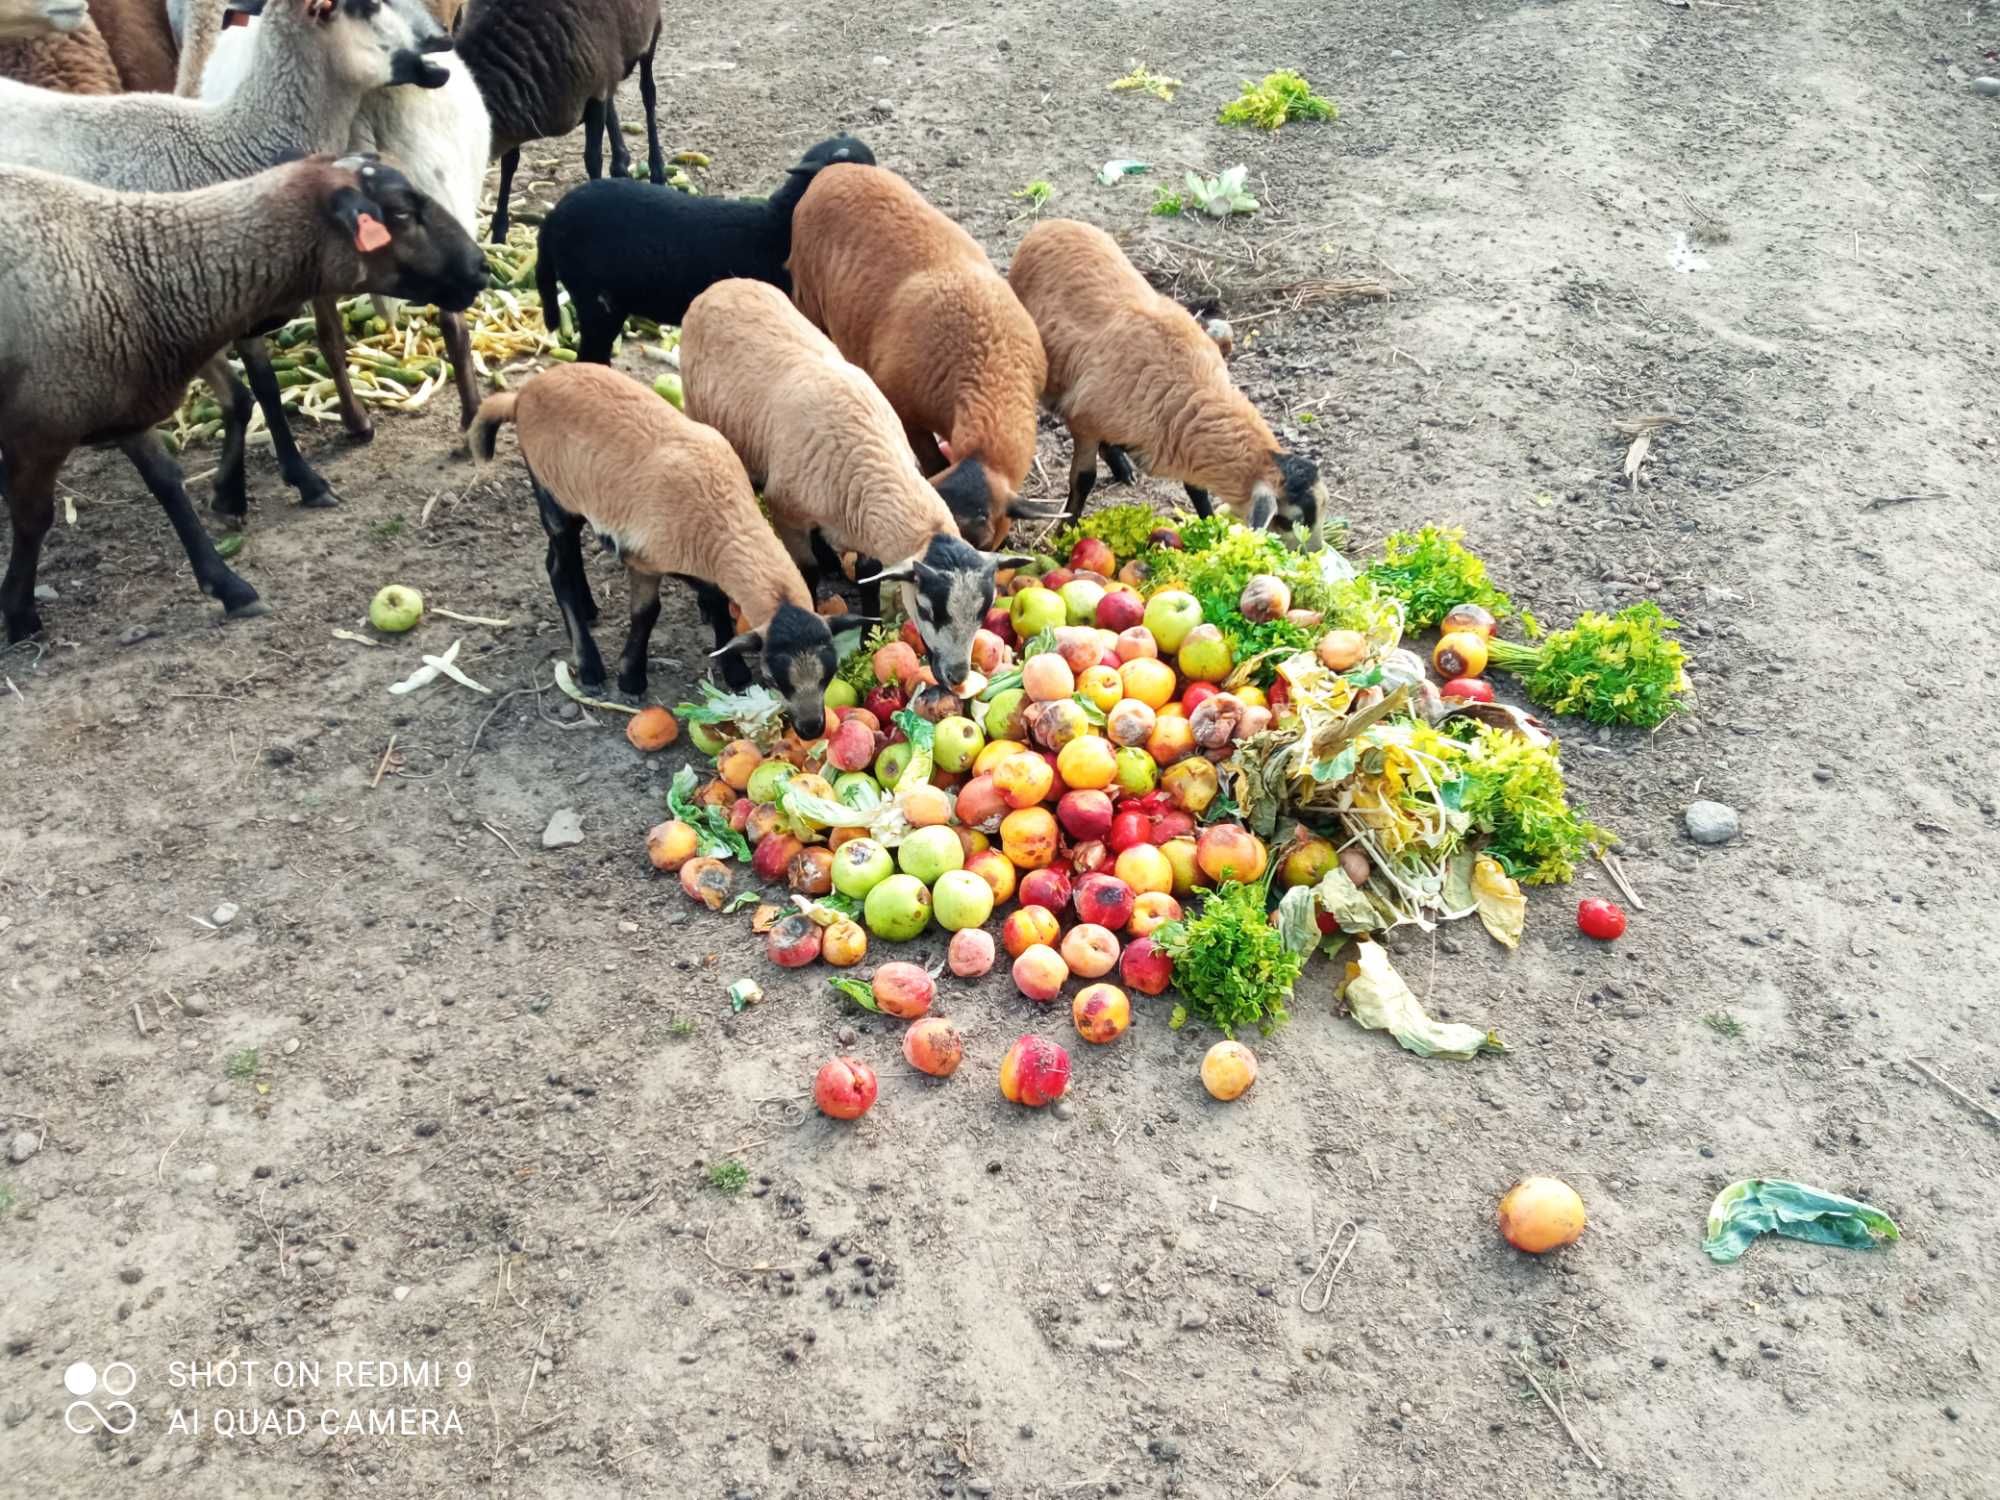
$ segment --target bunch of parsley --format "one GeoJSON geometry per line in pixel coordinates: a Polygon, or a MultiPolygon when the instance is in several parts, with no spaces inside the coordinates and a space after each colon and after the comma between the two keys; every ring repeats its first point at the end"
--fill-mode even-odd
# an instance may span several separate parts
{"type": "Polygon", "coordinates": [[[1497,618],[1506,618],[1513,610],[1512,600],[1489,583],[1484,562],[1462,546],[1462,530],[1426,526],[1414,532],[1396,532],[1385,539],[1383,559],[1362,574],[1384,592],[1404,602],[1406,627],[1413,632],[1431,629],[1454,607],[1468,603],[1483,606],[1497,618]]]}
{"type": "Polygon", "coordinates": [[[1305,957],[1288,949],[1279,930],[1267,920],[1265,884],[1225,883],[1207,897],[1192,919],[1162,924],[1152,936],[1173,961],[1174,984],[1186,998],[1174,1011],[1169,1026],[1178,1030],[1191,1018],[1209,1023],[1229,1037],[1237,1028],[1255,1024],[1268,1033],[1289,1020],[1286,1002],[1304,967],[1305,957]]]}
{"type": "Polygon", "coordinates": [[[1580,816],[1568,803],[1563,772],[1552,745],[1538,746],[1505,731],[1481,725],[1456,762],[1459,779],[1447,787],[1446,799],[1470,817],[1473,827],[1489,836],[1483,851],[1497,858],[1510,876],[1529,885],[1568,881],[1591,846],[1612,843],[1613,835],[1580,816]]]}
{"type": "Polygon", "coordinates": [[[1577,715],[1593,723],[1657,727],[1677,709],[1679,697],[1688,690],[1683,647],[1666,633],[1679,628],[1651,601],[1641,601],[1610,617],[1587,611],[1571,629],[1553,632],[1534,646],[1494,639],[1489,642],[1490,663],[1519,677],[1531,700],[1557,713],[1577,715]]]}

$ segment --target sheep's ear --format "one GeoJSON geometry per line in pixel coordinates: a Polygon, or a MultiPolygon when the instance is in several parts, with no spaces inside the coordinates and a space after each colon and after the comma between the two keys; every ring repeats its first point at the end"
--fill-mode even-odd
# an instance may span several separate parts
{"type": "Polygon", "coordinates": [[[380,206],[358,189],[343,186],[334,194],[329,207],[332,217],[347,230],[357,251],[363,254],[371,254],[388,246],[393,238],[383,222],[385,216],[380,206]]]}
{"type": "Polygon", "coordinates": [[[1253,490],[1249,520],[1252,529],[1268,530],[1276,516],[1277,506],[1276,496],[1269,488],[1261,485],[1253,490]]]}
{"type": "Polygon", "coordinates": [[[1064,514],[1064,502],[1057,500],[1047,500],[1038,502],[1018,497],[1007,504],[1006,513],[1012,519],[1033,521],[1057,519],[1064,514]]]}
{"type": "Polygon", "coordinates": [[[996,571],[1021,568],[1030,565],[1034,560],[1033,555],[1021,554],[1007,554],[983,553],[982,556],[993,565],[996,571]]]}
{"type": "Polygon", "coordinates": [[[867,578],[859,578],[855,581],[859,584],[892,583],[909,582],[915,580],[917,568],[917,560],[913,558],[895,565],[884,567],[881,571],[867,578]]]}
{"type": "Polygon", "coordinates": [[[880,617],[873,617],[850,613],[843,613],[835,616],[826,617],[830,632],[836,635],[848,630],[881,623],[880,617]]]}
{"type": "Polygon", "coordinates": [[[728,657],[739,657],[760,652],[763,645],[763,636],[761,631],[750,631],[738,635],[723,647],[709,653],[711,659],[718,659],[728,657]]]}

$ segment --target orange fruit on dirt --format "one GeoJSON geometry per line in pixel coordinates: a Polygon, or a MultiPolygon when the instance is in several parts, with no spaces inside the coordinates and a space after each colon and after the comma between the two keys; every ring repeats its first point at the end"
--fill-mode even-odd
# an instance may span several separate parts
{"type": "Polygon", "coordinates": [[[671,745],[679,737],[679,726],[672,714],[663,707],[655,705],[643,709],[629,720],[626,733],[629,742],[643,752],[654,752],[671,745]]]}

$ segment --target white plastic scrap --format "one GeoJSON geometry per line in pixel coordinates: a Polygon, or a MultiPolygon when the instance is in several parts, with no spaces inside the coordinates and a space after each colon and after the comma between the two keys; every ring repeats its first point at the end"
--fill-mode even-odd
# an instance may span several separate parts
{"type": "Polygon", "coordinates": [[[402,681],[391,685],[388,690],[391,694],[404,695],[426,686],[442,674],[471,689],[490,696],[491,690],[460,671],[454,664],[462,645],[462,641],[456,641],[440,656],[425,655],[422,659],[424,664],[402,681]]]}

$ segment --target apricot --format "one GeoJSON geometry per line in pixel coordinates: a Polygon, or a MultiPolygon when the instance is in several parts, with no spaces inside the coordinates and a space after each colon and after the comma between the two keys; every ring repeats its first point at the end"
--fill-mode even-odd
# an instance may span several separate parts
{"type": "Polygon", "coordinates": [[[1094,737],[1092,723],[1082,707],[1071,698],[1039,705],[1030,725],[1030,734],[1037,744],[1051,751],[1057,751],[1080,738],[1094,737]]]}
{"type": "Polygon", "coordinates": [[[1119,670],[1125,697],[1137,700],[1157,712],[1174,698],[1175,674],[1172,667],[1154,657],[1138,656],[1125,661],[1119,670]]]}
{"type": "Polygon", "coordinates": [[[926,1017],[914,1023],[904,1034],[903,1051],[906,1061],[920,1072],[939,1078],[950,1077],[963,1061],[964,1047],[962,1038],[952,1023],[942,1017],[926,1017]]]}
{"type": "Polygon", "coordinates": [[[956,977],[975,978],[984,975],[990,971],[996,959],[996,947],[992,934],[980,928],[965,928],[954,933],[947,950],[947,966],[956,977]]]}
{"type": "Polygon", "coordinates": [[[1024,905],[1008,915],[1002,924],[1001,939],[1002,945],[1010,956],[1017,958],[1031,947],[1042,946],[1053,948],[1060,938],[1060,924],[1056,913],[1045,907],[1024,905]]]}
{"type": "Polygon", "coordinates": [[[711,910],[719,910],[730,895],[731,875],[729,867],[722,860],[710,857],[704,857],[689,860],[680,866],[679,881],[685,894],[707,906],[711,910]]]}
{"type": "Polygon", "coordinates": [[[989,739],[976,756],[970,769],[974,778],[992,774],[1001,763],[1014,754],[1026,751],[1028,747],[1022,741],[1003,739],[989,739]]]}
{"type": "Polygon", "coordinates": [[[1012,897],[1016,889],[1017,875],[1014,867],[1001,850],[986,847],[968,856],[964,868],[984,880],[992,890],[996,907],[1004,903],[1012,897]]]}
{"type": "Polygon", "coordinates": [[[1197,841],[1197,865],[1209,879],[1219,884],[1226,881],[1251,882],[1261,877],[1268,863],[1268,855],[1264,845],[1239,824],[1221,823],[1204,828],[1197,841]]]}
{"type": "Polygon", "coordinates": [[[1054,816],[1045,807],[1029,806],[1016,808],[1002,820],[1000,831],[1002,851],[1017,869],[1040,869],[1053,863],[1058,847],[1058,830],[1054,816]]]}
{"type": "Polygon", "coordinates": [[[831,873],[834,860],[833,850],[822,846],[808,846],[798,851],[788,864],[786,875],[787,885],[794,891],[807,896],[827,895],[832,889],[831,873]]]}
{"type": "Polygon", "coordinates": [[[1173,883],[1173,869],[1167,858],[1157,846],[1148,843],[1131,847],[1118,854],[1114,869],[1115,875],[1141,897],[1148,895],[1165,895],[1171,892],[1173,883]]]}
{"type": "Polygon", "coordinates": [[[735,787],[718,777],[703,784],[695,793],[695,802],[700,806],[721,809],[731,808],[739,799],[740,788],[735,787]]]}
{"type": "Polygon", "coordinates": [[[775,963],[788,968],[803,967],[815,961],[821,955],[822,931],[804,912],[795,912],[772,926],[766,936],[767,954],[775,963]]]}
{"type": "Polygon", "coordinates": [[[1149,755],[1164,769],[1169,767],[1195,753],[1195,741],[1189,721],[1184,715],[1160,713],[1156,718],[1155,725],[1144,746],[1149,755]]]}
{"type": "Polygon", "coordinates": [[[755,744],[748,740],[739,739],[726,744],[716,761],[719,778],[736,791],[741,792],[748,788],[750,777],[764,760],[755,744]]]}
{"type": "Polygon", "coordinates": [[[828,925],[822,933],[821,955],[828,964],[841,968],[850,967],[860,962],[867,952],[868,938],[866,931],[860,924],[843,917],[828,925]]]}
{"type": "Polygon", "coordinates": [[[1101,711],[1107,712],[1124,698],[1122,679],[1118,670],[1100,664],[1088,668],[1078,679],[1078,691],[1101,711]]]}
{"type": "Polygon", "coordinates": [[[953,811],[954,799],[947,791],[928,784],[920,784],[898,794],[898,801],[905,816],[913,827],[926,827],[949,823],[953,811]]]}
{"type": "Polygon", "coordinates": [[[1069,978],[1070,970],[1061,954],[1047,945],[1037,944],[1026,949],[1014,959],[1011,970],[1012,977],[1019,991],[1029,999],[1042,1003],[1054,1001],[1069,978]]]}
{"type": "Polygon", "coordinates": [[[676,819],[656,824],[647,834],[647,851],[649,859],[656,869],[670,873],[678,870],[699,852],[700,836],[691,825],[676,819]]]}
{"type": "Polygon", "coordinates": [[[1022,686],[1031,701],[1050,702],[1069,699],[1076,690],[1075,677],[1068,662],[1057,652],[1043,652],[1026,660],[1022,668],[1022,686]]]}
{"type": "Polygon", "coordinates": [[[1108,929],[1095,923],[1083,922],[1072,928],[1063,938],[1060,955],[1068,970],[1085,978],[1098,978],[1110,972],[1118,962],[1120,947],[1117,937],[1108,929]]]}
{"type": "Polygon", "coordinates": [[[1116,778],[1117,768],[1114,748],[1108,740],[1094,735],[1085,735],[1072,739],[1061,747],[1057,760],[1057,773],[1068,787],[1086,790],[1100,790],[1111,785],[1116,778]]]}
{"type": "Polygon", "coordinates": [[[1023,750],[1003,760],[991,773],[996,788],[1009,807],[1016,810],[1034,808],[1047,799],[1054,786],[1055,771],[1042,756],[1032,751],[1023,750]]]}
{"type": "Polygon", "coordinates": [[[654,752],[665,748],[675,742],[679,734],[679,725],[673,715],[663,707],[656,705],[645,708],[629,719],[626,730],[628,741],[641,752],[654,752]]]}
{"type": "Polygon", "coordinates": [[[1156,714],[1155,709],[1136,699],[1124,697],[1107,711],[1105,735],[1113,744],[1123,747],[1143,747],[1155,728],[1156,714]]]}
{"type": "Polygon", "coordinates": [[[1219,779],[1215,765],[1204,757],[1181,758],[1162,774],[1160,785],[1172,807],[1198,817],[1213,802],[1219,791],[1219,779]]]}
{"type": "Polygon", "coordinates": [[[1159,654],[1157,643],[1151,631],[1141,624],[1125,628],[1118,633],[1114,647],[1115,654],[1120,658],[1122,679],[1122,666],[1124,662],[1142,658],[1157,659],[1159,654]]]}
{"type": "Polygon", "coordinates": [[[881,1011],[898,1019],[913,1020],[927,1014],[936,995],[936,985],[928,971],[918,964],[905,961],[893,961],[878,967],[871,979],[871,991],[881,1011]]]}
{"type": "Polygon", "coordinates": [[[1114,1041],[1128,1029],[1131,1021],[1130,1001],[1125,992],[1112,984],[1092,984],[1079,991],[1072,1003],[1073,1025],[1084,1041],[1102,1045],[1114,1041]]]}
{"type": "Polygon", "coordinates": [[[1020,1037],[1010,1046],[1002,1061],[999,1082],[1000,1090],[1005,1100],[1038,1109],[1055,1102],[1067,1092],[1070,1074],[1070,1062],[1066,1049],[1042,1037],[1029,1034],[1020,1037]]]}
{"type": "Polygon", "coordinates": [[[1210,1095],[1220,1101],[1230,1101],[1239,1097],[1251,1087],[1257,1077],[1258,1065],[1254,1053],[1242,1043],[1232,1040],[1224,1040],[1214,1044],[1205,1055],[1200,1068],[1203,1085],[1210,1095]]]}
{"type": "MultiPolygon", "coordinates": [[[[1183,914],[1180,904],[1172,895],[1157,891],[1147,891],[1137,896],[1127,930],[1134,939],[1148,937],[1163,923],[1181,920],[1183,914]]],[[[1169,870],[1171,880],[1171,860],[1169,870]]]]}

